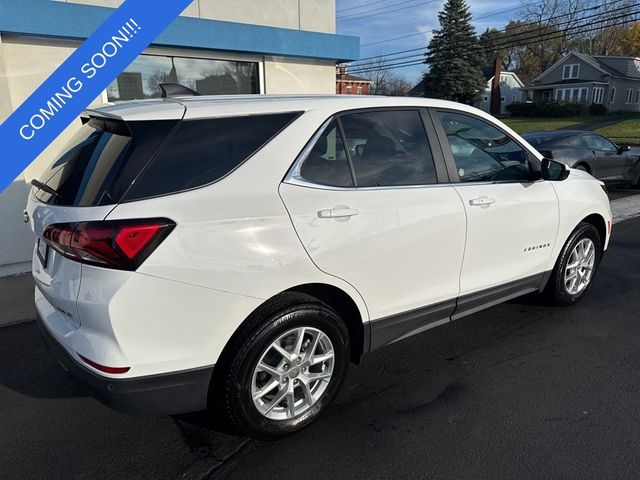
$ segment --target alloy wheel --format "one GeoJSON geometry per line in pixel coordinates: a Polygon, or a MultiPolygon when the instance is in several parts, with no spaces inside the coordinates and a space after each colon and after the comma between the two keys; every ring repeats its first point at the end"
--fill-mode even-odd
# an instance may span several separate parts
{"type": "Polygon", "coordinates": [[[263,352],[253,372],[251,393],[254,405],[263,416],[272,420],[287,420],[298,416],[309,410],[324,394],[331,380],[335,362],[334,346],[328,336],[319,329],[308,327],[299,327],[290,330],[281,335],[263,352]]]}
{"type": "Polygon", "coordinates": [[[571,295],[576,295],[580,293],[587,287],[591,280],[594,269],[596,255],[595,246],[592,240],[588,238],[582,238],[576,245],[572,251],[568,262],[565,268],[564,283],[566,291],[571,295]]]}

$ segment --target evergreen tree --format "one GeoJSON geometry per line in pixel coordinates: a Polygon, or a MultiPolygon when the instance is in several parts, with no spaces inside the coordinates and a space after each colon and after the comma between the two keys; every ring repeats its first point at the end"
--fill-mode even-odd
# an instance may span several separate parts
{"type": "Polygon", "coordinates": [[[486,62],[478,47],[478,41],[471,20],[471,14],[465,0],[447,0],[438,16],[440,28],[433,31],[433,36],[429,43],[425,61],[430,67],[423,79],[426,96],[436,98],[446,99],[466,103],[470,103],[477,99],[486,86],[486,80],[483,75],[481,69],[486,62]]]}

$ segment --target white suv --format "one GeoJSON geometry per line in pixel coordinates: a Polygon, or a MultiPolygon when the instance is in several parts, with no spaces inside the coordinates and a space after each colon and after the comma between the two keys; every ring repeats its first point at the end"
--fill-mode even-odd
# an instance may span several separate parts
{"type": "Polygon", "coordinates": [[[362,354],[522,294],[544,290],[555,303],[568,306],[581,298],[590,285],[609,240],[612,217],[603,184],[585,173],[545,159],[505,125],[483,112],[461,104],[425,99],[354,96],[269,96],[197,97],[193,96],[124,103],[88,111],[84,125],[64,153],[34,186],[25,213],[38,239],[33,258],[36,303],[44,335],[58,360],[106,403],[122,411],[163,415],[211,408],[224,414],[238,431],[264,439],[284,435],[304,427],[324,411],[337,394],[350,361],[358,362],[362,354]]]}

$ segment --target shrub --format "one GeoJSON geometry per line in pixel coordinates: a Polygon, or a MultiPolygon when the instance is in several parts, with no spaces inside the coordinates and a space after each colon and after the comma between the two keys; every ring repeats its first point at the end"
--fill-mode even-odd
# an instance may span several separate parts
{"type": "Polygon", "coordinates": [[[604,105],[600,104],[592,104],[588,107],[588,111],[590,115],[604,115],[607,113],[607,109],[604,105]]]}
{"type": "Polygon", "coordinates": [[[536,117],[550,117],[555,118],[576,116],[584,113],[585,109],[584,105],[565,102],[553,101],[544,101],[546,102],[524,103],[517,103],[511,104],[506,107],[507,111],[513,116],[536,117]]]}

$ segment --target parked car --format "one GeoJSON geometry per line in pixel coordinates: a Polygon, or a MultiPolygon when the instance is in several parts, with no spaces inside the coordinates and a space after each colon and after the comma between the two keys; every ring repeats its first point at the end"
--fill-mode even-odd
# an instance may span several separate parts
{"type": "Polygon", "coordinates": [[[574,168],[582,170],[607,183],[616,184],[624,184],[635,187],[640,186],[640,156],[627,145],[617,145],[605,137],[596,133],[588,131],[573,131],[559,130],[527,133],[522,136],[544,156],[564,163],[574,168]]]}
{"type": "Polygon", "coordinates": [[[489,115],[466,105],[429,99],[356,96],[237,96],[229,97],[182,97],[117,104],[87,111],[85,123],[66,150],[33,187],[25,214],[37,238],[33,259],[36,307],[44,336],[58,360],[107,404],[126,412],[162,415],[209,409],[224,414],[238,431],[263,439],[290,434],[310,423],[330,405],[344,380],[349,361],[358,362],[363,354],[522,294],[545,291],[558,306],[580,301],[591,284],[610,236],[611,213],[602,182],[555,161],[543,159],[515,133],[489,115]]]}

